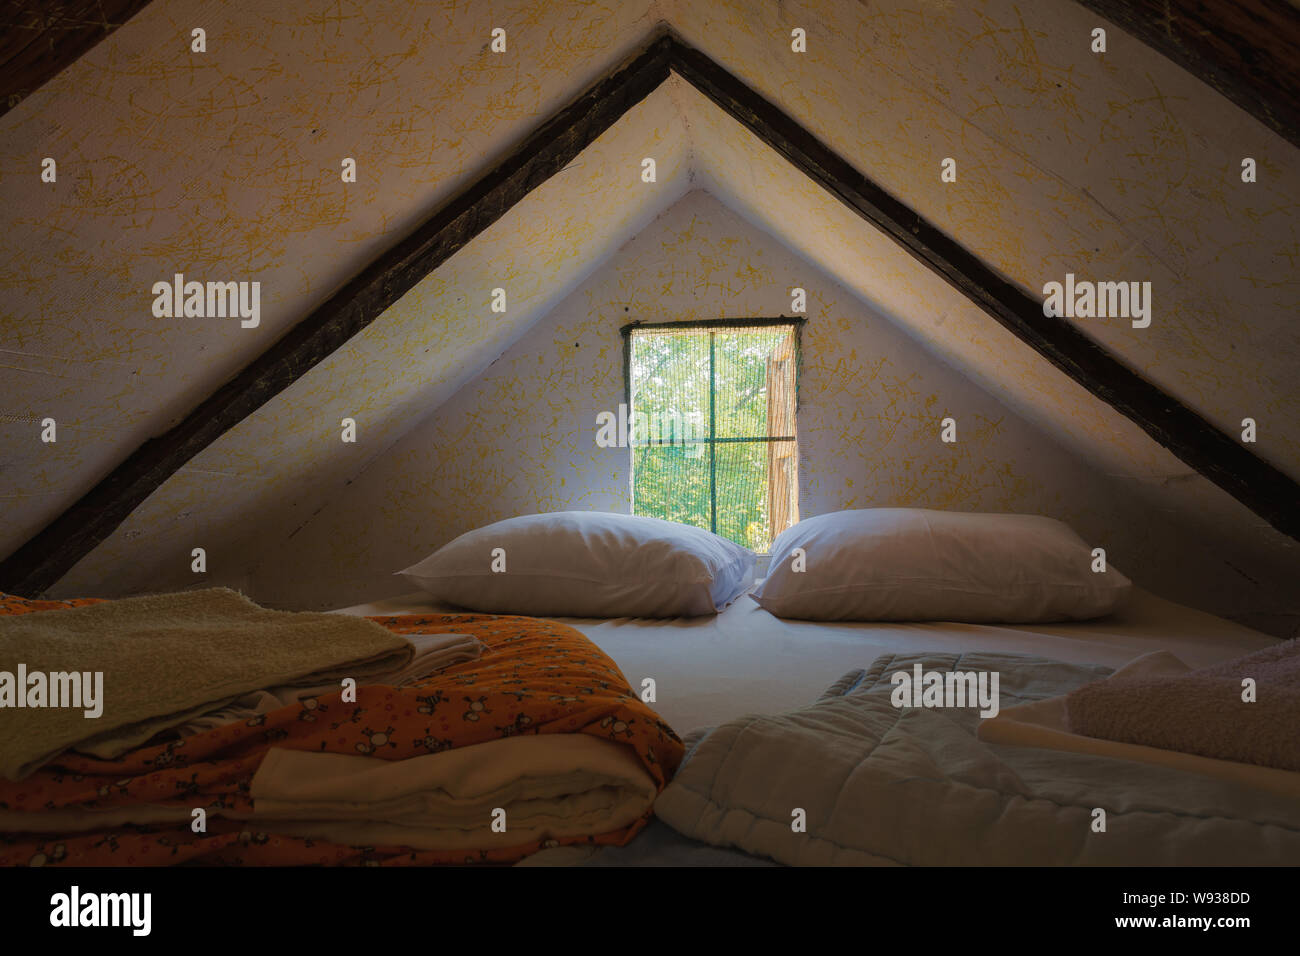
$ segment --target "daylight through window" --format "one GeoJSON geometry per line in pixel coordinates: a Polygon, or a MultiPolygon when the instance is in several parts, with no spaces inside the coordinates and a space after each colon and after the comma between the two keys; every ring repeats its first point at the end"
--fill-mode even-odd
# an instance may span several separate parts
{"type": "Polygon", "coordinates": [[[790,320],[731,321],[630,326],[625,329],[629,417],[631,432],[633,513],[667,519],[704,528],[757,551],[766,551],[777,534],[798,520],[796,398],[799,322],[790,320]]]}

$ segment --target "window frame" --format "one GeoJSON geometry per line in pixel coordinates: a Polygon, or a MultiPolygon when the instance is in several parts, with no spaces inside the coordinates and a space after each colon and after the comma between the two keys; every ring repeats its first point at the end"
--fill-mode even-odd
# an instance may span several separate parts
{"type": "MultiPolygon", "coordinates": [[[[664,331],[694,329],[727,330],[757,329],[784,326],[792,327],[794,374],[794,412],[796,419],[796,434],[788,436],[758,436],[750,438],[720,438],[716,436],[715,389],[715,368],[714,345],[716,333],[710,332],[709,437],[695,440],[708,446],[710,458],[709,486],[710,490],[710,532],[717,534],[718,519],[715,445],[757,442],[798,442],[797,419],[800,408],[800,387],[802,367],[802,330],[808,319],[797,317],[762,317],[655,322],[634,321],[621,327],[619,331],[623,341],[624,403],[630,422],[634,414],[631,389],[632,332],[658,330],[664,331]]],[[[629,477],[633,495],[630,505],[635,508],[635,443],[629,441],[629,477]]]]}

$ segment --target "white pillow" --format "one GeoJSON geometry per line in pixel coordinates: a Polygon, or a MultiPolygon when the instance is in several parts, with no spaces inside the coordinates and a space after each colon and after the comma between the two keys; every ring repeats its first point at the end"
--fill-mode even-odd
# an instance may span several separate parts
{"type": "Polygon", "coordinates": [[[419,563],[398,573],[443,601],[479,612],[541,616],[598,617],[668,617],[712,615],[741,595],[751,582],[755,553],[703,529],[654,518],[607,513],[570,511],[531,515],[504,520],[463,534],[419,563]]]}
{"type": "Polygon", "coordinates": [[[838,512],[806,519],[783,532],[773,544],[769,574],[752,595],[761,606],[779,617],[815,620],[923,621],[1023,623],[1089,619],[1112,613],[1132,586],[1129,580],[1112,567],[1094,573],[1092,549],[1061,521],[1032,515],[963,513],[916,509],[881,508],[838,512]],[[794,549],[802,549],[805,571],[794,570],[800,560],[794,549]]]}

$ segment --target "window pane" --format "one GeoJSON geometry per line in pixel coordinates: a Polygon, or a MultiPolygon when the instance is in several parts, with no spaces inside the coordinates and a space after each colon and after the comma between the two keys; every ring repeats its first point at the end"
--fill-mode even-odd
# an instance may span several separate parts
{"type": "Polygon", "coordinates": [[[633,448],[633,514],[660,518],[707,529],[711,528],[709,446],[702,444],[689,445],[653,445],[633,448]]]}
{"type": "Polygon", "coordinates": [[[708,437],[709,393],[709,333],[707,329],[659,333],[635,334],[632,339],[631,370],[631,404],[629,413],[632,419],[634,443],[677,441],[687,432],[692,437],[708,437]]]}
{"type": "MultiPolygon", "coordinates": [[[[791,327],[760,328],[751,329],[718,329],[715,338],[715,392],[717,437],[736,438],[763,437],[774,433],[769,428],[769,406],[769,377],[775,356],[787,350],[793,358],[793,348],[782,349],[792,341],[791,327]]],[[[793,376],[793,362],[789,371],[793,376]]]]}
{"type": "Polygon", "coordinates": [[[769,502],[769,442],[729,442],[716,445],[717,534],[757,551],[767,551],[773,538],[769,502]]]}
{"type": "Polygon", "coordinates": [[[704,327],[637,329],[629,333],[630,414],[633,433],[633,512],[715,530],[722,536],[759,551],[767,551],[773,538],[798,520],[794,326],[787,325],[740,327],[722,323],[704,327]]]}

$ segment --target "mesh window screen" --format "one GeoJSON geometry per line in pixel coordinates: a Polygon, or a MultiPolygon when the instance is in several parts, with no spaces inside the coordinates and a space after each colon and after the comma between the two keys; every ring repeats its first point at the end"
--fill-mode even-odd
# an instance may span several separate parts
{"type": "Polygon", "coordinates": [[[777,534],[798,520],[796,403],[797,323],[785,319],[627,327],[627,365],[632,454],[632,513],[658,517],[706,528],[756,551],[766,551],[777,534]]]}

